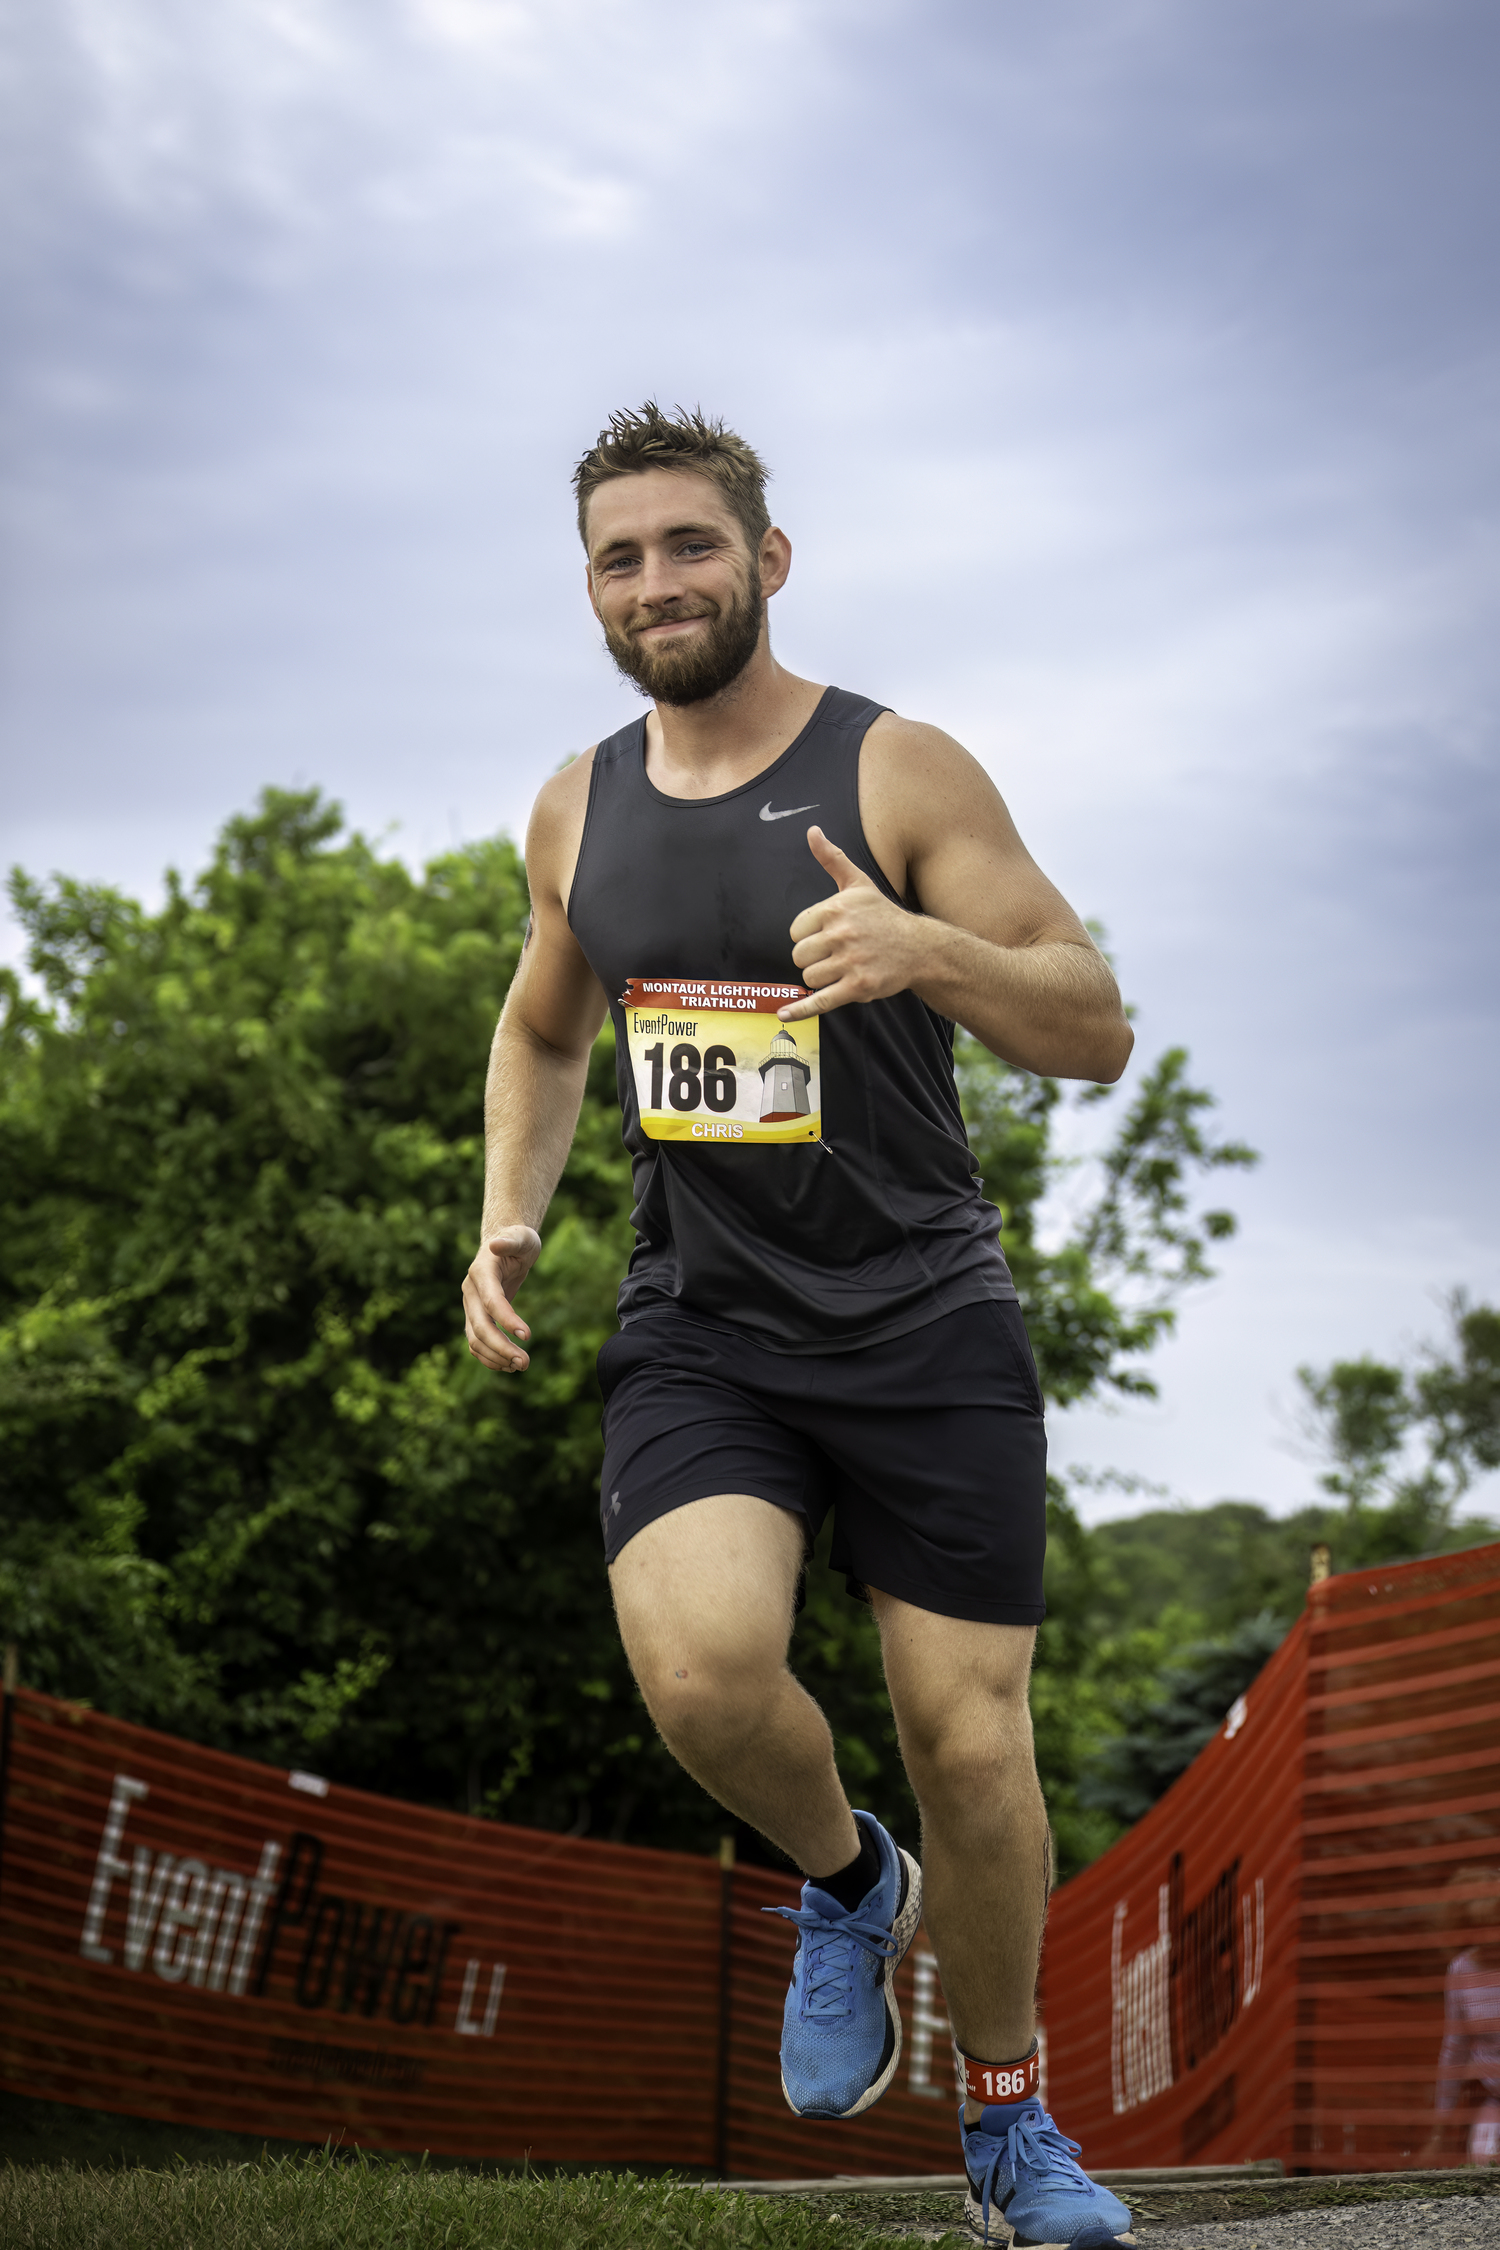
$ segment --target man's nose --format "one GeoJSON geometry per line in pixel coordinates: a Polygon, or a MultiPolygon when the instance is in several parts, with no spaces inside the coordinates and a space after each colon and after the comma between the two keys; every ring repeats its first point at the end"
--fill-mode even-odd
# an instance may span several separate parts
{"type": "Polygon", "coordinates": [[[647,551],[642,558],[642,571],[635,588],[638,598],[650,606],[659,606],[681,598],[687,590],[683,572],[669,554],[647,551]]]}

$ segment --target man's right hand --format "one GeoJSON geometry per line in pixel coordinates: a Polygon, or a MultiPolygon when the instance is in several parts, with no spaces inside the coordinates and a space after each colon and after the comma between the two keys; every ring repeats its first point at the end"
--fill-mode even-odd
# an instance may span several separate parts
{"type": "Polygon", "coordinates": [[[479,1248],[462,1285],[466,1339],[470,1353],[495,1372],[523,1372],[529,1365],[529,1357],[520,1345],[530,1340],[530,1332],[515,1310],[511,1301],[540,1253],[541,1239],[535,1228],[519,1225],[498,1230],[479,1248]]]}

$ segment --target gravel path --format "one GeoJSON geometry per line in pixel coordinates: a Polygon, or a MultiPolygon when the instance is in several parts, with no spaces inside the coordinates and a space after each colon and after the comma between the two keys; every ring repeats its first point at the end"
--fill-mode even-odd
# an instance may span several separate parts
{"type": "MultiPolygon", "coordinates": [[[[1428,2250],[1500,2250],[1500,2195],[1457,2196],[1419,2200],[1365,2201],[1358,2204],[1272,2214],[1227,2221],[1140,2222],[1135,2229],[1137,2242],[1162,2250],[1428,2250]]],[[[883,2214],[874,2230],[910,2242],[943,2242],[950,2248],[978,2240],[948,2221],[927,2215],[902,2218],[883,2214]]]]}
{"type": "Polygon", "coordinates": [[[1482,2250],[1500,2250],[1500,2197],[1454,2197],[1429,2200],[1370,2203],[1211,2224],[1142,2226],[1137,2239],[1175,2250],[1399,2250],[1464,2250],[1471,2244],[1482,2250]]]}

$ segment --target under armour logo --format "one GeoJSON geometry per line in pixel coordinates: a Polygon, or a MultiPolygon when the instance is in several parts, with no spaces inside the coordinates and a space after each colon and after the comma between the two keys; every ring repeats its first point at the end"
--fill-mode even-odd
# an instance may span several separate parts
{"type": "Polygon", "coordinates": [[[610,1495],[610,1502],[612,1510],[617,1515],[620,1509],[620,1500],[618,1488],[610,1495]]]}
{"type": "Polygon", "coordinates": [[[780,811],[772,811],[770,800],[760,809],[759,817],[762,821],[771,822],[819,808],[819,803],[790,808],[780,811]]]}

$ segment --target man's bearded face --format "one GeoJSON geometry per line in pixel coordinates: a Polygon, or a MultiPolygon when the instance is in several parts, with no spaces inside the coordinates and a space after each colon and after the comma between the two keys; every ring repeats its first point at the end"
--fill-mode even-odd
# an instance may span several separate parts
{"type": "Polygon", "coordinates": [[[726,606],[703,594],[656,606],[644,604],[625,630],[604,621],[606,644],[619,671],[653,701],[670,706],[686,706],[704,702],[719,694],[741,674],[758,644],[764,612],[764,599],[757,580],[748,572],[726,606]],[[672,620],[702,616],[709,621],[703,632],[655,645],[638,637],[642,628],[672,620]]]}

